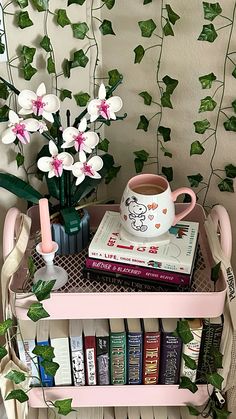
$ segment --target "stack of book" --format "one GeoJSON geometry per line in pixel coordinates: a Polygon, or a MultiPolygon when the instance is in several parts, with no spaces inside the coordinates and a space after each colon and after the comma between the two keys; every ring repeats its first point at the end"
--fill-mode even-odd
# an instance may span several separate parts
{"type": "Polygon", "coordinates": [[[158,287],[164,287],[164,290],[189,291],[192,282],[197,251],[198,235],[199,224],[197,222],[183,221],[170,228],[169,232],[170,240],[168,244],[160,244],[156,243],[142,245],[126,242],[120,238],[120,216],[118,212],[107,211],[104,216],[88,248],[88,255],[84,270],[84,274],[88,279],[104,282],[111,282],[117,285],[132,286],[134,290],[151,291],[158,290],[158,287]]]}

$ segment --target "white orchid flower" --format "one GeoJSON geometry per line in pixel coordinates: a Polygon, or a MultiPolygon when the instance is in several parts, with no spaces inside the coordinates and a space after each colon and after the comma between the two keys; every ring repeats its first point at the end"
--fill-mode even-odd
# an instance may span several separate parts
{"type": "Polygon", "coordinates": [[[58,153],[58,149],[54,142],[51,139],[49,142],[49,149],[51,156],[52,157],[42,157],[38,160],[37,164],[39,169],[44,172],[48,172],[48,177],[51,178],[55,176],[58,177],[62,176],[63,170],[71,170],[74,161],[72,156],[68,153],[66,152],[58,153]]]}
{"type": "Polygon", "coordinates": [[[13,143],[17,138],[22,144],[26,144],[30,142],[30,132],[36,132],[39,128],[39,121],[32,118],[26,119],[24,120],[17,115],[14,111],[10,110],[9,113],[9,121],[8,128],[2,132],[2,141],[4,144],[8,144],[13,143]]]}
{"type": "Polygon", "coordinates": [[[121,98],[117,96],[110,97],[110,98],[106,100],[106,90],[104,84],[102,83],[99,88],[98,97],[98,99],[94,99],[89,102],[88,105],[87,109],[89,114],[90,114],[90,121],[92,122],[96,120],[99,116],[101,116],[105,119],[109,120],[111,119],[115,120],[116,118],[115,112],[117,112],[121,109],[123,104],[121,98]]]}
{"type": "Polygon", "coordinates": [[[60,103],[59,99],[56,95],[52,94],[46,94],[46,88],[44,83],[41,83],[37,89],[36,93],[30,90],[25,90],[21,91],[18,97],[18,104],[22,107],[19,112],[20,115],[27,115],[33,113],[38,116],[41,116],[50,122],[55,121],[52,114],[58,111],[60,107],[60,103]]]}
{"type": "Polygon", "coordinates": [[[80,123],[78,129],[74,127],[69,127],[64,130],[62,136],[65,141],[61,148],[69,148],[74,146],[77,152],[79,152],[79,159],[82,163],[86,161],[86,153],[91,153],[93,148],[95,148],[99,141],[99,137],[98,137],[97,133],[89,131],[85,132],[87,127],[87,123],[86,118],[82,118],[80,123]]]}
{"type": "Polygon", "coordinates": [[[74,176],[77,177],[76,184],[78,186],[81,182],[82,183],[86,176],[97,179],[101,178],[101,176],[98,172],[103,166],[103,160],[98,156],[94,156],[86,162],[77,162],[73,165],[71,169],[74,176]]]}

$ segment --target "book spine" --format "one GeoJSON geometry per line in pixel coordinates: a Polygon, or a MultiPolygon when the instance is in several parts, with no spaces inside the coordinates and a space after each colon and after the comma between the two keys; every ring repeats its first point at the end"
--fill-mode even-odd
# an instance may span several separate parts
{"type": "Polygon", "coordinates": [[[84,337],[85,357],[85,361],[86,381],[87,385],[95,385],[97,384],[96,371],[96,340],[95,336],[86,336],[84,337]]]}
{"type": "MultiPolygon", "coordinates": [[[[195,330],[190,329],[193,335],[193,340],[188,343],[183,345],[182,349],[182,353],[188,356],[197,363],[195,364],[198,365],[198,362],[200,350],[202,331],[200,328],[195,330]]],[[[187,367],[185,362],[183,358],[182,357],[180,372],[180,376],[184,376],[189,378],[192,382],[195,382],[197,373],[197,369],[194,370],[187,367]]]]}
{"type": "MultiPolygon", "coordinates": [[[[41,364],[41,362],[44,360],[40,357],[38,357],[39,363],[39,367],[41,379],[44,387],[52,387],[54,384],[53,376],[46,374],[44,367],[41,364]]],[[[37,345],[42,346],[47,346],[49,345],[49,341],[40,341],[42,342],[37,342],[37,345]]]]}
{"type": "Polygon", "coordinates": [[[160,384],[165,384],[169,385],[173,384],[177,384],[179,380],[179,376],[181,356],[182,342],[180,338],[173,335],[174,333],[162,332],[161,337],[161,355],[160,360],[161,358],[160,367],[160,384]]]}
{"type": "Polygon", "coordinates": [[[31,383],[32,386],[39,386],[40,384],[39,376],[39,372],[37,367],[38,363],[37,361],[32,362],[32,358],[35,358],[35,356],[32,352],[35,347],[35,340],[33,339],[31,340],[17,341],[18,350],[19,352],[19,356],[21,360],[27,367],[30,371],[32,376],[31,383]]]}
{"type": "Polygon", "coordinates": [[[110,384],[110,380],[109,359],[109,336],[97,336],[96,339],[97,364],[97,373],[98,385],[108,385],[110,384]]]}
{"type": "Polygon", "coordinates": [[[95,269],[103,271],[107,271],[116,274],[120,274],[139,277],[143,280],[148,279],[154,281],[160,281],[163,283],[168,283],[180,285],[189,285],[191,279],[190,275],[174,272],[170,272],[162,270],[159,270],[147,267],[138,267],[134,265],[133,266],[128,264],[117,263],[113,261],[95,260],[97,259],[87,258],[86,261],[86,268],[91,269],[95,269]]]}
{"type": "Polygon", "coordinates": [[[134,333],[128,332],[127,337],[127,357],[128,355],[127,362],[127,384],[141,384],[142,382],[142,358],[143,352],[142,333],[134,333]]]}
{"type": "Polygon", "coordinates": [[[84,386],[85,384],[85,372],[84,357],[83,344],[83,340],[82,336],[77,336],[79,337],[71,337],[70,339],[71,357],[72,361],[72,365],[73,381],[75,386],[84,386]]]}
{"type": "Polygon", "coordinates": [[[120,333],[110,333],[110,350],[111,380],[111,384],[116,385],[122,385],[126,384],[127,363],[126,356],[126,332],[120,333]]]}
{"type": "Polygon", "coordinates": [[[70,355],[69,346],[69,342],[68,338],[56,338],[52,339],[51,337],[51,345],[54,349],[54,351],[55,357],[53,361],[58,363],[59,367],[56,374],[54,378],[54,381],[56,386],[71,385],[72,383],[71,370],[70,355]]]}
{"type": "Polygon", "coordinates": [[[160,332],[144,332],[144,340],[143,363],[143,384],[147,384],[147,385],[151,384],[153,385],[158,383],[159,374],[160,354],[160,332]]]}

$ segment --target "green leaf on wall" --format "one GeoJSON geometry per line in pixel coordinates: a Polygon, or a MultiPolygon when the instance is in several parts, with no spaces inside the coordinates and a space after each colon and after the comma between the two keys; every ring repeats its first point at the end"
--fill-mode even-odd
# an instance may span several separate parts
{"type": "Polygon", "coordinates": [[[152,0],[143,0],[143,5],[144,5],[148,4],[152,2],[152,0]]]}
{"type": "Polygon", "coordinates": [[[4,377],[12,381],[16,384],[18,384],[26,380],[26,375],[24,373],[13,369],[14,370],[9,371],[4,377]]]}
{"type": "Polygon", "coordinates": [[[164,83],[166,86],[166,92],[170,94],[172,94],[175,89],[176,88],[178,84],[178,80],[176,79],[171,78],[171,77],[167,75],[162,78],[162,79],[164,83]]]}
{"type": "Polygon", "coordinates": [[[102,0],[105,4],[108,9],[110,10],[114,7],[115,3],[115,0],[102,0]]]}
{"type": "Polygon", "coordinates": [[[230,164],[226,166],[225,167],[226,176],[230,178],[236,178],[236,166],[232,165],[234,164],[230,164]]]}
{"type": "Polygon", "coordinates": [[[31,0],[31,2],[36,9],[40,12],[45,11],[48,9],[49,4],[49,0],[31,0]]]}
{"type": "Polygon", "coordinates": [[[216,78],[215,74],[211,72],[210,74],[204,75],[199,77],[199,80],[202,86],[202,89],[208,89],[212,87],[212,82],[216,80],[216,78]]]}
{"type": "Polygon", "coordinates": [[[223,123],[224,127],[226,131],[231,131],[236,132],[236,118],[235,116],[231,116],[228,120],[223,123]]]}
{"type": "Polygon", "coordinates": [[[68,0],[68,4],[66,5],[70,6],[72,4],[76,4],[83,5],[85,1],[86,0],[68,0]]]}
{"type": "Polygon", "coordinates": [[[21,55],[23,56],[24,62],[25,64],[32,63],[36,50],[36,48],[25,46],[27,45],[24,45],[21,50],[21,55]]]}
{"type": "Polygon", "coordinates": [[[55,74],[56,72],[55,67],[55,63],[51,55],[49,58],[48,56],[47,63],[47,70],[49,74],[55,74]]]}
{"type": "Polygon", "coordinates": [[[232,75],[235,79],[236,77],[236,65],[234,69],[232,72],[232,75]]]}
{"type": "Polygon", "coordinates": [[[142,149],[142,150],[135,151],[134,154],[136,157],[144,162],[146,162],[148,160],[149,154],[148,152],[142,149]]]}
{"type": "Polygon", "coordinates": [[[164,176],[166,176],[167,179],[170,183],[173,179],[173,168],[171,167],[164,167],[163,165],[162,170],[162,172],[164,176]]]}
{"type": "Polygon", "coordinates": [[[28,6],[28,0],[15,0],[18,6],[23,9],[24,8],[28,6]]]}
{"type": "Polygon", "coordinates": [[[218,2],[216,3],[203,2],[204,18],[204,19],[212,21],[218,16],[222,13],[222,9],[219,3],[218,2]]]}
{"type": "Polygon", "coordinates": [[[160,150],[164,153],[164,156],[171,158],[172,158],[172,153],[170,152],[161,144],[160,146],[160,150]]]}
{"type": "Polygon", "coordinates": [[[203,180],[203,176],[199,173],[195,175],[188,175],[187,177],[189,181],[191,187],[198,187],[200,182],[204,181],[203,180]]]}
{"type": "Polygon", "coordinates": [[[1,346],[0,347],[0,360],[4,358],[8,353],[8,352],[5,347],[1,346]]]}
{"type": "Polygon", "coordinates": [[[21,403],[25,402],[29,399],[26,393],[21,389],[11,391],[6,397],[5,400],[9,400],[14,399],[20,402],[21,403]]]}
{"type": "Polygon", "coordinates": [[[236,98],[231,104],[234,111],[236,114],[236,98]]]}
{"type": "Polygon", "coordinates": [[[109,79],[108,84],[113,87],[114,86],[121,80],[123,79],[123,75],[120,73],[119,72],[117,69],[115,69],[108,71],[108,73],[109,79]]]}
{"type": "Polygon", "coordinates": [[[207,119],[196,121],[193,123],[195,127],[195,132],[199,134],[204,134],[206,130],[210,127],[210,122],[207,119]]]}
{"type": "Polygon", "coordinates": [[[13,326],[13,322],[12,319],[8,319],[0,323],[0,336],[4,336],[8,329],[13,326]]]}
{"type": "Polygon", "coordinates": [[[82,49],[80,49],[74,53],[73,60],[71,64],[71,68],[80,67],[78,66],[85,68],[89,60],[89,58],[87,57],[82,49]]]}
{"type": "Polygon", "coordinates": [[[212,408],[212,410],[214,413],[215,418],[220,419],[228,419],[228,418],[231,414],[232,413],[228,411],[225,407],[221,409],[220,409],[213,405],[212,408]]]}
{"type": "Polygon", "coordinates": [[[46,360],[50,361],[55,357],[54,352],[54,348],[49,345],[43,345],[45,346],[37,345],[36,345],[32,352],[34,354],[46,360]]]}
{"type": "Polygon", "coordinates": [[[168,4],[166,4],[166,9],[168,16],[170,22],[174,25],[179,18],[180,20],[180,16],[174,12],[170,5],[168,4]]]}
{"type": "Polygon", "coordinates": [[[19,152],[18,154],[17,152],[16,158],[17,166],[18,168],[24,164],[24,155],[19,152]]]}
{"type": "Polygon", "coordinates": [[[65,27],[65,26],[70,24],[71,23],[69,17],[68,19],[67,13],[65,9],[58,9],[57,12],[57,21],[58,25],[62,26],[60,27],[65,27]]]}
{"type": "Polygon", "coordinates": [[[219,184],[218,182],[218,187],[221,192],[234,192],[233,180],[228,178],[223,179],[219,184]]]}
{"type": "Polygon", "coordinates": [[[163,32],[165,36],[174,36],[174,33],[170,23],[168,19],[166,22],[166,23],[163,28],[163,32]]]}
{"type": "Polygon", "coordinates": [[[114,33],[112,26],[112,22],[108,20],[104,19],[102,23],[99,27],[100,31],[101,31],[102,35],[115,35],[115,31],[114,33]]]}
{"type": "Polygon", "coordinates": [[[109,146],[110,143],[108,139],[105,138],[101,141],[100,141],[97,147],[100,151],[101,150],[105,152],[108,152],[109,146]]]}
{"type": "Polygon", "coordinates": [[[43,307],[42,303],[38,302],[36,302],[31,304],[28,310],[27,315],[32,321],[36,322],[41,319],[46,318],[51,316],[47,313],[47,312],[43,307]]]}
{"type": "Polygon", "coordinates": [[[145,51],[142,45],[138,45],[134,50],[135,55],[135,59],[134,63],[140,63],[145,54],[145,51]]]}
{"type": "Polygon", "coordinates": [[[69,59],[64,59],[63,63],[62,64],[63,73],[65,78],[70,78],[70,74],[72,66],[72,61],[67,60],[69,59]]]}
{"type": "Polygon", "coordinates": [[[214,42],[218,35],[213,24],[209,24],[207,25],[203,25],[203,29],[198,38],[198,40],[203,41],[212,42],[210,43],[214,42]]]}
{"type": "Polygon", "coordinates": [[[77,105],[81,107],[82,107],[86,106],[90,98],[90,95],[88,93],[84,92],[80,92],[80,93],[74,95],[74,99],[75,99],[77,105]]]}
{"type": "Polygon", "coordinates": [[[109,184],[113,179],[117,177],[117,175],[119,172],[121,168],[121,166],[113,166],[109,168],[107,173],[105,177],[105,184],[109,184]]]}
{"type": "Polygon", "coordinates": [[[147,118],[143,115],[141,115],[140,118],[140,120],[138,124],[137,129],[140,129],[145,131],[146,133],[148,130],[149,122],[147,118]]]}
{"type": "Polygon", "coordinates": [[[161,103],[163,107],[167,107],[173,109],[173,108],[170,98],[170,93],[166,92],[163,92],[161,99],[161,103]]]}
{"type": "Polygon", "coordinates": [[[146,91],[142,91],[144,92],[140,92],[139,95],[140,96],[144,99],[144,104],[146,105],[150,105],[152,101],[152,96],[146,91]]]}
{"type": "Polygon", "coordinates": [[[162,135],[164,142],[170,141],[171,139],[170,135],[171,133],[171,129],[167,127],[161,126],[158,127],[158,132],[162,135]]]}
{"type": "Polygon", "coordinates": [[[218,389],[221,390],[223,381],[224,380],[222,376],[216,372],[215,373],[209,374],[207,374],[207,379],[208,383],[209,383],[218,389]]]}
{"type": "Polygon", "coordinates": [[[18,26],[22,29],[32,26],[33,24],[32,20],[31,20],[27,11],[20,11],[17,17],[17,22],[18,26]]]}
{"type": "Polygon", "coordinates": [[[6,85],[4,83],[0,83],[0,98],[6,100],[8,98],[9,94],[9,92],[6,85]]]}
{"type": "Polygon", "coordinates": [[[204,148],[199,141],[195,141],[191,144],[190,155],[191,156],[195,154],[201,155],[205,150],[204,148]]]}
{"type": "Polygon", "coordinates": [[[1,42],[1,36],[0,39],[0,54],[3,54],[5,51],[5,44],[1,42]]]}
{"type": "Polygon", "coordinates": [[[149,19],[145,21],[139,21],[138,24],[140,28],[141,32],[141,36],[144,37],[151,37],[151,36],[153,32],[156,28],[156,25],[153,19],[149,19]]]}
{"type": "Polygon", "coordinates": [[[191,381],[189,377],[182,376],[184,377],[180,377],[180,381],[179,388],[191,390],[190,391],[193,393],[195,393],[198,389],[197,385],[191,381]]]}
{"type": "Polygon", "coordinates": [[[179,320],[178,319],[176,332],[179,337],[180,337],[184,344],[186,344],[192,341],[194,337],[191,331],[189,324],[187,320],[179,320]]]}
{"type": "Polygon", "coordinates": [[[55,284],[56,280],[54,279],[52,280],[46,281],[38,280],[32,287],[32,291],[36,297],[38,301],[42,301],[50,298],[50,295],[53,288],[55,284]]]}
{"type": "Polygon", "coordinates": [[[135,168],[136,173],[141,173],[143,169],[144,165],[144,161],[138,158],[135,158],[134,162],[135,168]]]}
{"type": "Polygon", "coordinates": [[[8,121],[9,107],[7,105],[3,105],[5,106],[0,107],[0,122],[4,122],[8,121]]]}
{"type": "Polygon", "coordinates": [[[60,100],[63,101],[67,98],[71,99],[72,97],[72,93],[71,91],[66,89],[62,89],[60,92],[60,100]]]}
{"type": "Polygon", "coordinates": [[[86,22],[82,22],[80,23],[72,24],[72,27],[73,35],[75,38],[83,40],[84,39],[86,35],[89,30],[89,28],[86,22]]]}
{"type": "Polygon", "coordinates": [[[197,367],[196,362],[196,361],[189,356],[183,353],[182,356],[184,360],[185,364],[186,367],[192,369],[192,370],[196,370],[197,367]]]}
{"type": "Polygon", "coordinates": [[[72,402],[72,399],[65,399],[61,400],[57,400],[54,402],[54,406],[58,409],[58,414],[64,415],[65,416],[69,414],[69,413],[74,411],[71,406],[72,402]]]}
{"type": "Polygon", "coordinates": [[[194,406],[188,405],[187,406],[188,410],[190,415],[197,416],[201,415],[201,412],[197,410],[194,406]]]}
{"type": "Polygon", "coordinates": [[[214,110],[217,104],[213,99],[212,97],[208,96],[202,99],[201,98],[201,103],[199,109],[199,113],[203,112],[212,111],[214,110]]]}
{"type": "Polygon", "coordinates": [[[35,74],[37,73],[37,69],[35,68],[29,63],[30,64],[26,64],[23,68],[23,75],[25,80],[31,80],[31,79],[34,75],[35,74]]]}
{"type": "Polygon", "coordinates": [[[50,52],[51,50],[51,42],[49,37],[45,35],[40,42],[40,46],[47,52],[50,52]]]}

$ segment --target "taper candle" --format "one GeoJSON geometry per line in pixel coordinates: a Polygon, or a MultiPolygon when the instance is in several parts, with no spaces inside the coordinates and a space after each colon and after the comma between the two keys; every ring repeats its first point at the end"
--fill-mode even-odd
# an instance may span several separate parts
{"type": "Polygon", "coordinates": [[[48,201],[46,198],[43,198],[39,200],[39,212],[40,216],[41,234],[41,244],[42,252],[47,253],[49,253],[53,251],[53,245],[51,231],[50,219],[48,201]]]}

